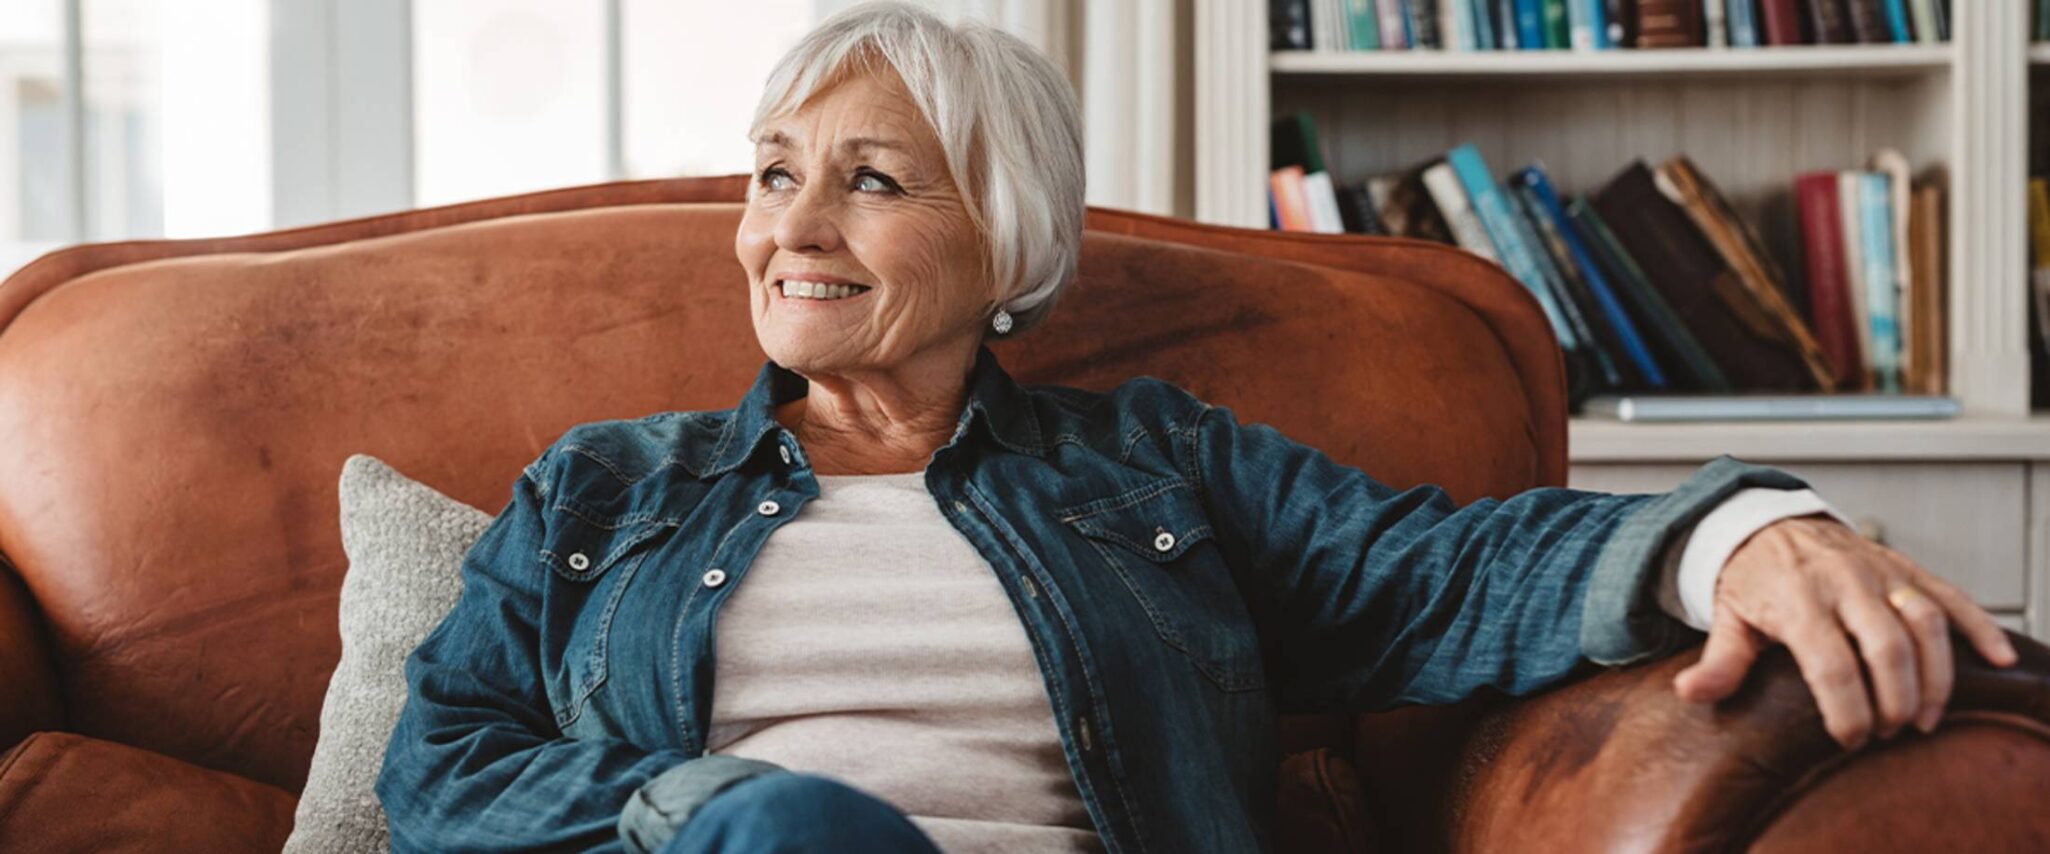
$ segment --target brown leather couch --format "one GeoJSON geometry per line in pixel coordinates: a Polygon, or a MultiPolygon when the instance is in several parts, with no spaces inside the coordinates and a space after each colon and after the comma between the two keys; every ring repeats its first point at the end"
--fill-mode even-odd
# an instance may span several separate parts
{"type": "MultiPolygon", "coordinates": [[[[514,474],[565,428],[582,421],[731,405],[760,364],[731,247],[743,178],[732,176],[576,188],[230,239],[100,244],[53,252],[0,286],[0,749],[0,850],[265,850],[282,843],[315,741],[319,706],[338,653],[337,592],[346,565],[337,532],[337,475],[346,456],[365,451],[473,506],[500,508],[514,474]]],[[[1291,850],[1895,849],[2050,850],[2050,650],[2023,641],[2024,666],[1995,672],[1963,652],[1955,710],[1939,731],[1843,755],[1827,740],[1808,695],[1784,655],[1768,657],[1738,697],[1712,709],[1679,703],[1667,683],[1686,658],[1600,673],[1535,698],[1367,716],[1289,718],[1280,833],[1291,850]]],[[[1496,267],[1447,247],[1403,240],[1245,231],[1106,210],[1091,211],[1081,281],[1048,325],[998,349],[1021,380],[1104,387],[1140,373],[1165,377],[1399,485],[1436,481],[1462,501],[1563,481],[1566,439],[1561,360],[1535,303],[1496,267]]]]}

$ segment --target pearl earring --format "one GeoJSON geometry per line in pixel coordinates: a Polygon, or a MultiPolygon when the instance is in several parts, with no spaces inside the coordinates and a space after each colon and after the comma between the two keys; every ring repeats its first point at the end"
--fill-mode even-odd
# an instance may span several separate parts
{"type": "Polygon", "coordinates": [[[991,323],[996,334],[1001,335],[1007,334],[1012,329],[1013,323],[1012,317],[1006,310],[1000,309],[993,317],[991,323]]]}

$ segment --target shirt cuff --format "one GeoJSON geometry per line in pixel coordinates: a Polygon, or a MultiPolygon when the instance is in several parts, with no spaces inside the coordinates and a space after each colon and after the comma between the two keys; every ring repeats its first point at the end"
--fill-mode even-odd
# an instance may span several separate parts
{"type": "Polygon", "coordinates": [[[666,771],[643,784],[624,805],[617,827],[620,838],[626,850],[632,854],[647,854],[661,849],[699,808],[714,795],[743,781],[763,774],[781,772],[782,767],[765,761],[721,754],[708,754],[691,759],[666,771]]]}
{"type": "Polygon", "coordinates": [[[1733,553],[1755,533],[1773,523],[1788,518],[1825,512],[1849,527],[1852,522],[1810,489],[1787,490],[1766,488],[1749,488],[1737,491],[1701,519],[1686,540],[1674,582],[1683,613],[1675,615],[1697,630],[1706,631],[1712,626],[1715,588],[1720,572],[1733,553]]]}

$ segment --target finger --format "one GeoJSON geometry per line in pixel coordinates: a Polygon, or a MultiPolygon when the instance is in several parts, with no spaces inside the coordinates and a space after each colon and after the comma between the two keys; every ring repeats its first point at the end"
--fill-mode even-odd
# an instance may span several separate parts
{"type": "Polygon", "coordinates": [[[1995,666],[2006,667],[2017,663],[2018,656],[2006,633],[1991,616],[1954,585],[1924,570],[1918,569],[1919,578],[1915,582],[1916,586],[1937,600],[1947,614],[1951,623],[1968,638],[1982,657],[1995,666]]]}
{"type": "Polygon", "coordinates": [[[1940,605],[1913,587],[1901,587],[1887,597],[1915,639],[1920,663],[1921,704],[1914,723],[1924,733],[1933,732],[1953,687],[1954,674],[1948,622],[1940,605]]]}
{"type": "Polygon", "coordinates": [[[1832,737],[1847,749],[1856,749],[1865,742],[1872,726],[1872,712],[1858,664],[1842,625],[1832,614],[1817,607],[1811,607],[1789,627],[1781,639],[1786,643],[1815,699],[1826,729],[1832,737]]]}
{"type": "Polygon", "coordinates": [[[1674,683],[1677,692],[1686,702],[1711,703],[1721,700],[1735,691],[1761,651],[1764,642],[1761,636],[1738,616],[1731,607],[1721,606],[1716,609],[1701,659],[1676,675],[1674,683]]]}
{"type": "Polygon", "coordinates": [[[1920,663],[1915,641],[1891,604],[1873,592],[1860,588],[1846,594],[1839,606],[1839,613],[1857,643],[1860,654],[1864,661],[1878,710],[1877,729],[1882,738],[1890,737],[1902,726],[1915,719],[1921,709],[1922,695],[1918,671],[1920,663]]]}

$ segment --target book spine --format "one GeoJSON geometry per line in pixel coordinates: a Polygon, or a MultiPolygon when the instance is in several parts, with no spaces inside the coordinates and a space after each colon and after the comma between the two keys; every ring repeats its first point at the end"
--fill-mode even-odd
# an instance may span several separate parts
{"type": "Polygon", "coordinates": [[[1303,177],[1303,185],[1308,203],[1312,227],[1315,231],[1323,233],[1341,233],[1345,231],[1334,184],[1328,172],[1306,173],[1303,177]]]}
{"type": "Polygon", "coordinates": [[[1300,166],[1291,165],[1274,170],[1270,177],[1270,189],[1274,197],[1277,216],[1281,231],[1312,231],[1303,185],[1303,172],[1300,166]]]}
{"type": "Polygon", "coordinates": [[[1800,0],[1808,12],[1811,44],[1840,44],[1856,41],[1847,23],[1840,0],[1800,0]]]}
{"type": "Polygon", "coordinates": [[[1379,35],[1381,48],[1391,50],[1408,49],[1411,45],[1407,27],[1407,15],[1403,6],[1403,0],[1375,0],[1376,26],[1379,35]]]}
{"type": "Polygon", "coordinates": [[[1543,7],[1544,21],[1544,42],[1547,49],[1566,49],[1571,47],[1570,27],[1566,0],[1546,0],[1543,7]]]}
{"type": "Polygon", "coordinates": [[[1271,50],[1306,50],[1310,49],[1309,16],[1309,0],[1271,0],[1269,7],[1269,45],[1271,50]]]}
{"type": "Polygon", "coordinates": [[[1798,9],[1799,0],[1759,0],[1759,11],[1766,43],[1773,46],[1801,44],[1803,40],[1798,9]]]}
{"type": "Polygon", "coordinates": [[[2050,182],[2043,178],[2032,178],[2028,184],[2028,219],[2034,258],[2031,263],[2031,288],[2038,314],[2046,348],[2050,348],[2050,182]]]}
{"type": "Polygon", "coordinates": [[[1615,389],[1627,387],[1629,383],[1618,364],[1619,358],[1610,352],[1615,345],[1605,325],[1597,320],[1593,297],[1571,268],[1563,245],[1551,231],[1536,200],[1526,187],[1512,185],[1504,188],[1504,194],[1518,220],[1518,225],[1530,236],[1541,271],[1579,340],[1598,373],[1600,388],[1615,389]]]}
{"type": "Polygon", "coordinates": [[[1875,361],[1868,304],[1867,275],[1859,193],[1861,173],[1847,170],[1837,173],[1840,246],[1846,280],[1846,291],[1853,321],[1853,330],[1857,339],[1860,364],[1860,387],[1867,390],[1873,387],[1875,361]]]}
{"type": "Polygon", "coordinates": [[[1500,255],[1474,210],[1467,194],[1450,166],[1441,163],[1424,170],[1423,181],[1434,203],[1445,220],[1459,247],[1500,265],[1500,255]]]}
{"type": "Polygon", "coordinates": [[[1888,41],[1887,27],[1880,4],[1883,0],[1843,0],[1847,20],[1852,41],[1858,43],[1882,43],[1888,41]]]}
{"type": "Polygon", "coordinates": [[[1471,7],[1467,0],[1438,0],[1440,17],[1439,26],[1443,36],[1445,49],[1453,51],[1471,51],[1475,49],[1472,39],[1473,31],[1468,20],[1471,14],[1471,7]]]}
{"type": "Polygon", "coordinates": [[[1439,26],[1438,0],[1403,0],[1408,13],[1409,35],[1409,43],[1413,48],[1438,49],[1445,47],[1444,38],[1439,26]]]}
{"type": "Polygon", "coordinates": [[[1543,25],[1543,0],[1515,0],[1515,30],[1518,49],[1527,50],[1535,50],[1544,48],[1543,25]]]}
{"type": "Polygon", "coordinates": [[[1587,248],[1574,231],[1556,192],[1543,170],[1531,166],[1517,173],[1516,180],[1529,191],[1547,231],[1556,238],[1564,253],[1561,263],[1572,275],[1577,273],[1622,349],[1646,384],[1655,389],[1666,389],[1670,383],[1658,365],[1648,346],[1587,248]]]}
{"type": "Polygon", "coordinates": [[[1845,287],[1836,174],[1832,171],[1799,175],[1795,183],[1809,286],[1810,313],[1818,340],[1831,364],[1840,387],[1856,387],[1862,383],[1862,362],[1845,287]]]}
{"type": "Polygon", "coordinates": [[[1382,42],[1378,24],[1378,11],[1376,7],[1376,0],[1345,0],[1350,45],[1353,50],[1376,50],[1382,48],[1382,42]]]}
{"type": "Polygon", "coordinates": [[[1908,43],[1913,41],[1905,0],[1884,0],[1884,7],[1887,41],[1894,43],[1908,43]]]}
{"type": "Polygon", "coordinates": [[[1895,283],[1893,233],[1890,221],[1888,178],[1883,173],[1861,173],[1858,189],[1860,222],[1866,272],[1867,307],[1871,324],[1875,381],[1879,391],[1892,394],[1900,390],[1899,362],[1900,344],[1895,283]]]}
{"type": "Polygon", "coordinates": [[[1515,27],[1517,0],[1482,0],[1482,4],[1487,7],[1497,38],[1496,48],[1503,50],[1515,50],[1522,49],[1515,27]]]}
{"type": "Polygon", "coordinates": [[[1578,349],[1579,345],[1540,272],[1535,254],[1536,249],[1517,226],[1517,220],[1478,152],[1471,144],[1464,144],[1447,153],[1447,161],[1457,176],[1488,235],[1501,253],[1501,261],[1511,274],[1537,297],[1565,349],[1578,349]]]}
{"type": "Polygon", "coordinates": [[[1625,298],[1675,357],[1674,362],[1687,372],[1691,387],[1703,391],[1726,392],[1734,388],[1727,376],[1666,299],[1651,282],[1647,274],[1606,224],[1585,195],[1574,199],[1567,213],[1575,229],[1596,258],[1596,262],[1610,274],[1625,298]]]}
{"type": "Polygon", "coordinates": [[[1635,46],[1633,25],[1634,21],[1633,10],[1629,4],[1631,0],[1603,0],[1603,16],[1607,29],[1607,46],[1613,48],[1629,48],[1635,46]]]}
{"type": "Polygon", "coordinates": [[[1635,46],[1641,48],[1658,48],[1696,46],[1698,42],[1694,37],[1694,25],[1689,16],[1690,8],[1684,0],[1637,0],[1637,21],[1635,46]]]}
{"type": "Polygon", "coordinates": [[[1910,314],[1918,320],[1910,340],[1911,364],[1917,367],[1915,382],[1908,388],[1911,393],[1942,394],[1947,386],[1945,353],[1943,264],[1943,187],[1936,181],[1925,181],[1915,186],[1909,215],[1914,306],[1910,314]]]}
{"type": "Polygon", "coordinates": [[[1920,43],[1931,44],[1940,42],[1940,32],[1936,19],[1936,11],[1932,0],[1910,0],[1910,11],[1912,15],[1912,25],[1916,41],[1920,43]]]}
{"type": "Polygon", "coordinates": [[[1472,0],[1468,22],[1473,31],[1474,50],[1494,50],[1500,47],[1492,20],[1493,14],[1490,10],[1489,0],[1472,0]]]}
{"type": "Polygon", "coordinates": [[[1572,0],[1568,8],[1571,49],[1579,51],[1603,50],[1611,47],[1607,23],[1604,18],[1604,3],[1600,0],[1572,0]]]}
{"type": "Polygon", "coordinates": [[[1726,0],[1701,0],[1701,21],[1707,47],[1727,47],[1729,43],[1727,25],[1726,0]]]}
{"type": "Polygon", "coordinates": [[[1730,35],[1730,42],[1733,47],[1746,48],[1754,48],[1760,45],[1758,26],[1755,17],[1754,0],[1727,0],[1730,35]]]}

